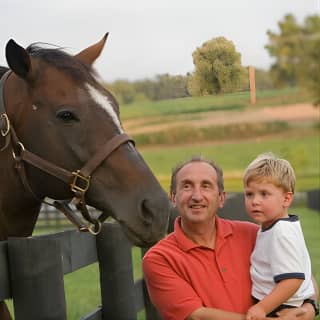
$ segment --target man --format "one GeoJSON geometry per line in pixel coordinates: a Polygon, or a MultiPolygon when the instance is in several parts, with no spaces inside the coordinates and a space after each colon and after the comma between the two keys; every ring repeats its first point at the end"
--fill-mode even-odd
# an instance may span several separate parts
{"type": "MultiPolygon", "coordinates": [[[[176,219],[174,231],[148,251],[143,260],[143,269],[150,296],[152,301],[164,319],[169,320],[192,319],[207,320],[236,320],[245,319],[245,314],[252,304],[251,295],[251,283],[249,270],[251,253],[254,247],[258,227],[248,222],[229,221],[218,218],[216,214],[219,208],[223,206],[225,199],[222,170],[215,163],[196,157],[177,167],[173,172],[171,182],[171,200],[181,216],[176,219]]],[[[303,307],[288,311],[290,315],[278,319],[297,319],[310,320],[314,318],[315,310],[312,304],[306,302],[303,307]],[[297,317],[303,311],[303,315],[297,317]]]]}

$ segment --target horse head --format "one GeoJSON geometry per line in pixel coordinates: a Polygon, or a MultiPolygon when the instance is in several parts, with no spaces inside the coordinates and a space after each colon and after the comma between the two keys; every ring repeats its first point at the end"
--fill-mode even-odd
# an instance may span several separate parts
{"type": "MultiPolygon", "coordinates": [[[[28,150],[37,156],[68,172],[74,172],[86,166],[94,158],[95,165],[91,169],[86,192],[84,198],[87,204],[111,216],[120,223],[125,232],[134,244],[142,246],[151,245],[162,237],[166,230],[169,211],[168,198],[132,142],[124,134],[119,115],[119,106],[115,98],[100,82],[92,66],[102,51],[107,38],[107,34],[102,40],[73,56],[57,48],[44,48],[32,44],[26,50],[11,39],[6,45],[6,58],[11,71],[6,80],[3,91],[6,114],[19,144],[13,148],[13,157],[19,157],[20,148],[28,150]],[[108,141],[114,140],[118,136],[125,137],[108,151],[104,148],[109,148],[108,141]]],[[[34,197],[24,188],[25,197],[43,199],[47,197],[55,199],[68,199],[74,195],[68,183],[27,162],[25,168],[27,180],[34,197]]],[[[13,219],[8,211],[5,218],[9,221],[13,219]]],[[[8,157],[12,157],[12,153],[8,151],[8,157]]],[[[12,158],[10,169],[14,167],[12,158]]]]}

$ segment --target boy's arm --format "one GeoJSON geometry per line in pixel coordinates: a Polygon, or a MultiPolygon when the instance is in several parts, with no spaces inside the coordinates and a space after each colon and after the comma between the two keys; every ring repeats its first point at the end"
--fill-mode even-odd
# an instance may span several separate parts
{"type": "Polygon", "coordinates": [[[284,279],[275,285],[274,289],[265,298],[249,309],[248,314],[255,314],[260,312],[260,316],[263,311],[264,315],[269,313],[288,300],[299,288],[303,281],[303,279],[284,279]]]}

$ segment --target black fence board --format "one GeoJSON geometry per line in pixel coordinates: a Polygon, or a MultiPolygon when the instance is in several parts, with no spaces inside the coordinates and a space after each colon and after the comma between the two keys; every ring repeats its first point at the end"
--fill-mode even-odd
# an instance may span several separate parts
{"type": "Polygon", "coordinates": [[[137,313],[145,308],[148,320],[155,320],[160,319],[150,302],[144,280],[140,279],[134,284],[132,258],[132,246],[117,223],[105,223],[101,233],[97,237],[87,233],[71,230],[28,238],[11,238],[7,241],[0,242],[0,296],[1,300],[13,297],[16,320],[30,319],[35,320],[66,320],[66,305],[63,280],[63,275],[74,271],[97,261],[97,257],[99,254],[100,280],[102,306],[81,318],[81,320],[99,320],[103,319],[118,320],[137,320],[137,313]]]}
{"type": "Polygon", "coordinates": [[[138,312],[143,309],[144,309],[145,305],[144,304],[143,287],[143,281],[144,280],[140,279],[136,281],[135,281],[134,285],[135,291],[135,302],[136,312],[138,312]]]}
{"type": "Polygon", "coordinates": [[[7,299],[11,297],[11,292],[9,280],[9,275],[7,257],[7,242],[5,241],[1,241],[0,244],[0,301],[7,299]]]}
{"type": "Polygon", "coordinates": [[[63,270],[64,274],[66,274],[74,271],[97,261],[96,242],[96,238],[92,234],[78,231],[79,230],[70,230],[66,231],[60,232],[53,234],[34,237],[36,239],[55,239],[59,241],[62,250],[63,270]]]}
{"type": "Polygon", "coordinates": [[[97,248],[99,261],[101,293],[103,316],[102,314],[103,319],[118,320],[136,320],[135,297],[132,260],[132,245],[123,233],[119,225],[111,223],[105,223],[101,232],[97,237],[97,248]]]}
{"type": "Polygon", "coordinates": [[[316,189],[314,190],[309,190],[307,193],[307,207],[314,210],[320,211],[320,189],[316,189]]]}
{"type": "Polygon", "coordinates": [[[66,309],[60,244],[58,240],[54,239],[16,238],[9,238],[8,243],[8,251],[10,267],[10,274],[15,315],[15,320],[23,320],[27,319],[38,320],[66,320],[66,309]]]}

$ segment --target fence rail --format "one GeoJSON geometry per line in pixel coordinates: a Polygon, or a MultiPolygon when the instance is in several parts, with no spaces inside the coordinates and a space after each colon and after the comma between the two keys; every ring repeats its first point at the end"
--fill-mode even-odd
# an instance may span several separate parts
{"type": "Polygon", "coordinates": [[[27,238],[11,238],[4,242],[0,242],[0,300],[12,298],[14,306],[15,320],[31,319],[36,320],[66,320],[66,306],[63,279],[63,275],[72,272],[97,261],[99,262],[100,276],[101,298],[102,306],[81,318],[83,320],[117,319],[121,320],[136,319],[138,311],[146,308],[147,319],[154,320],[158,319],[156,312],[150,303],[143,279],[134,282],[131,251],[132,246],[116,223],[105,223],[100,234],[96,238],[88,233],[81,233],[75,230],[65,231],[50,235],[46,235],[27,238]]]}

